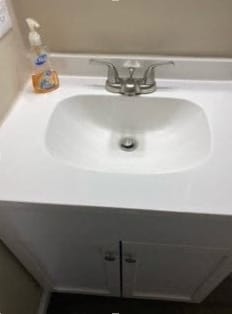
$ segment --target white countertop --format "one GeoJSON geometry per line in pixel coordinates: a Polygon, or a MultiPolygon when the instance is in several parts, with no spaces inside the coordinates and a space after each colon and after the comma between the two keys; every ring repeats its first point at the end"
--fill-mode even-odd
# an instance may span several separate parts
{"type": "Polygon", "coordinates": [[[81,170],[54,159],[48,151],[45,144],[45,136],[48,122],[58,102],[73,95],[92,94],[106,94],[103,86],[105,80],[101,78],[62,76],[60,89],[51,93],[39,95],[31,92],[31,82],[29,82],[16,101],[12,110],[0,129],[0,201],[7,201],[42,203],[127,208],[181,212],[202,213],[225,215],[232,215],[232,81],[206,81],[162,80],[158,81],[158,86],[169,88],[156,91],[155,97],[167,97],[187,99],[201,106],[207,116],[210,127],[212,140],[212,150],[208,159],[198,167],[188,170],[171,174],[147,175],[113,174],[81,170]]]}

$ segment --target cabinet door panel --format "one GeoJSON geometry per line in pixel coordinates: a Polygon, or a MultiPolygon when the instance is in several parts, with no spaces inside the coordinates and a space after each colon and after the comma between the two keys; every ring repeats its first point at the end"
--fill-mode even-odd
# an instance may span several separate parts
{"type": "Polygon", "coordinates": [[[88,208],[78,208],[66,206],[55,206],[48,205],[41,207],[43,205],[28,205],[25,210],[24,203],[19,209],[6,211],[5,217],[1,216],[0,224],[2,228],[3,222],[7,227],[7,232],[9,232],[14,240],[31,257],[38,272],[43,273],[43,277],[49,279],[50,287],[54,290],[61,291],[118,296],[120,292],[119,247],[116,222],[115,218],[109,211],[105,214],[88,208]],[[113,252],[116,256],[115,260],[110,262],[104,259],[106,252],[113,252]]]}
{"type": "Polygon", "coordinates": [[[74,248],[62,249],[62,255],[57,262],[53,264],[53,272],[55,274],[58,285],[55,289],[62,291],[68,291],[80,293],[119,296],[120,292],[120,264],[118,249],[118,244],[109,244],[104,247],[99,242],[99,245],[95,243],[94,245],[84,244],[86,245],[78,245],[74,248]],[[113,259],[109,260],[105,258],[109,253],[113,255],[113,259]]]}
{"type": "Polygon", "coordinates": [[[123,295],[126,297],[134,297],[154,299],[160,299],[199,302],[211,292],[231,271],[231,260],[228,256],[228,250],[180,246],[123,242],[123,295]]]}

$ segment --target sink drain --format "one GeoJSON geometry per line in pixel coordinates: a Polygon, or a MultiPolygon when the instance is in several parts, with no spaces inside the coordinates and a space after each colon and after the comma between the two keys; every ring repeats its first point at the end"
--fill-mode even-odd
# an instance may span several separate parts
{"type": "Polygon", "coordinates": [[[137,147],[138,145],[136,139],[135,139],[131,137],[124,137],[126,138],[122,138],[119,143],[121,150],[125,151],[130,152],[134,151],[137,147]]]}

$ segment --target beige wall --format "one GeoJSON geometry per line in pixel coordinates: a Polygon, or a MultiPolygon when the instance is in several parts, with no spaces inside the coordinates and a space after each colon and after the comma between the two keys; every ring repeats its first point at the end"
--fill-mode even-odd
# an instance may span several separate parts
{"type": "MultiPolygon", "coordinates": [[[[12,14],[14,29],[12,30],[0,40],[0,124],[2,121],[6,114],[10,110],[13,100],[14,100],[25,81],[28,76],[28,65],[25,56],[25,49],[22,42],[14,16],[12,14]]],[[[8,1],[9,6],[11,11],[10,1],[8,1]]]]}
{"type": "Polygon", "coordinates": [[[38,19],[43,26],[44,37],[52,50],[60,52],[82,52],[105,53],[131,53],[206,56],[219,56],[232,57],[232,0],[122,0],[116,3],[109,0],[26,0],[13,0],[22,29],[25,34],[24,17],[31,16],[38,19]]]}
{"type": "Polygon", "coordinates": [[[0,241],[0,312],[3,314],[36,314],[38,310],[40,297],[40,289],[36,283],[32,278],[18,262],[12,254],[8,251],[4,245],[0,241]]]}

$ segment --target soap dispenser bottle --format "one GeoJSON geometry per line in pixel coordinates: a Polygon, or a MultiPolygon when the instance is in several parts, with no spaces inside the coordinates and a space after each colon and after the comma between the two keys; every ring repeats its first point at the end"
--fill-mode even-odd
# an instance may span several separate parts
{"type": "Polygon", "coordinates": [[[40,34],[36,31],[40,26],[38,22],[31,18],[27,18],[26,21],[30,31],[29,34],[29,42],[31,47],[32,61],[33,66],[32,81],[33,86],[35,92],[40,93],[46,93],[54,90],[59,87],[59,79],[56,71],[52,69],[49,58],[48,52],[46,47],[42,45],[40,34]]]}

